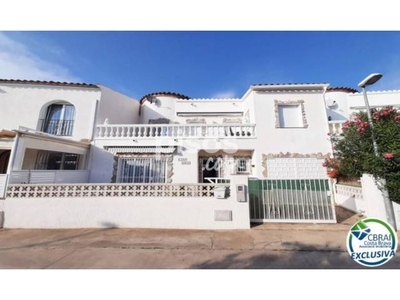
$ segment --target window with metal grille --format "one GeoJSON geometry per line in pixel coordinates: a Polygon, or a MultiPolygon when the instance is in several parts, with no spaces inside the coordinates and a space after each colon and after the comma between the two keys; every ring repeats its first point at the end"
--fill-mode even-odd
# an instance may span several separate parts
{"type": "Polygon", "coordinates": [[[42,120],[42,126],[41,130],[44,132],[55,135],[64,136],[71,136],[73,131],[74,122],[75,114],[75,107],[71,104],[51,104],[47,109],[45,119],[42,120]]]}
{"type": "Polygon", "coordinates": [[[236,169],[236,173],[250,173],[249,162],[250,164],[250,159],[248,158],[239,158],[235,160],[236,169]]]}
{"type": "Polygon", "coordinates": [[[155,157],[138,157],[120,158],[119,161],[118,174],[117,181],[121,183],[166,183],[166,157],[153,156],[155,157]]]}

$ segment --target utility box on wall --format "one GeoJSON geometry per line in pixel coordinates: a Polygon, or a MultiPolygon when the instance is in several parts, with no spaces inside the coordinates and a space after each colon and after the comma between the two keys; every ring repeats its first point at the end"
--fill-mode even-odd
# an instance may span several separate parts
{"type": "Polygon", "coordinates": [[[236,191],[237,201],[240,202],[247,202],[247,186],[242,184],[237,184],[236,187],[236,191]]]}
{"type": "Polygon", "coordinates": [[[214,194],[217,199],[225,199],[226,197],[226,187],[216,187],[214,190],[214,194]]]}

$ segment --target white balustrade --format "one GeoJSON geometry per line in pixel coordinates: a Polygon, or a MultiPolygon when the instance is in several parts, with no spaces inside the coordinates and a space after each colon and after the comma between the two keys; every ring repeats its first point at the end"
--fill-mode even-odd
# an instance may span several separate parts
{"type": "Polygon", "coordinates": [[[171,124],[131,125],[97,125],[97,139],[136,139],[177,138],[255,138],[255,124],[214,124],[210,125],[200,124],[185,125],[177,124],[171,124]]]}
{"type": "Polygon", "coordinates": [[[342,126],[345,121],[329,121],[329,133],[333,136],[340,136],[343,132],[342,126]]]}
{"type": "Polygon", "coordinates": [[[353,197],[359,199],[363,199],[363,196],[362,187],[349,186],[347,185],[336,184],[336,193],[342,195],[349,197],[353,197]]]}

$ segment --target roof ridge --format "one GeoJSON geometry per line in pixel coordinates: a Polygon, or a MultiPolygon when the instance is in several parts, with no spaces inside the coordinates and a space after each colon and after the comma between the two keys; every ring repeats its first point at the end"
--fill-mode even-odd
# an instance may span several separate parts
{"type": "Polygon", "coordinates": [[[99,86],[95,84],[87,83],[64,82],[58,81],[52,81],[36,80],[32,80],[12,79],[0,79],[0,83],[22,84],[33,84],[42,85],[63,86],[80,87],[95,88],[99,88],[99,86]]]}
{"type": "Polygon", "coordinates": [[[155,92],[144,95],[139,101],[142,104],[146,99],[147,98],[153,96],[173,96],[179,99],[186,100],[190,99],[190,97],[179,93],[165,91],[161,91],[159,92],[155,92]]]}

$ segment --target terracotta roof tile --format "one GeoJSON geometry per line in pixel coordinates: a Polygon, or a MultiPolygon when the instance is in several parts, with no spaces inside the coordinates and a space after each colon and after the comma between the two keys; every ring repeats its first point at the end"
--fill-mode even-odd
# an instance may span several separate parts
{"type": "Polygon", "coordinates": [[[191,98],[187,96],[182,94],[171,92],[162,91],[160,92],[156,92],[147,94],[140,99],[140,103],[142,104],[148,97],[155,96],[172,96],[181,99],[185,99],[187,100],[191,98]]]}
{"type": "Polygon", "coordinates": [[[94,84],[82,83],[62,82],[56,81],[48,81],[30,80],[10,79],[0,79],[0,83],[13,84],[27,84],[42,85],[63,86],[75,87],[94,88],[99,88],[98,86],[94,84]]]}
{"type": "Polygon", "coordinates": [[[328,89],[327,87],[327,92],[333,92],[340,91],[350,93],[358,93],[358,90],[355,89],[350,87],[329,87],[328,89]]]}

